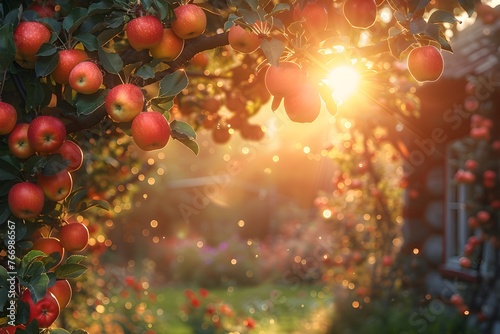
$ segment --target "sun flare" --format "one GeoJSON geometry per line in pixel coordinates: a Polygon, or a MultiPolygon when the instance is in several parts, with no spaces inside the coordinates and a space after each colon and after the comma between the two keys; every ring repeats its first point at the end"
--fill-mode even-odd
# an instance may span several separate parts
{"type": "Polygon", "coordinates": [[[358,87],[360,79],[360,74],[355,68],[351,66],[346,65],[335,68],[331,71],[328,76],[325,80],[325,82],[333,91],[333,96],[337,102],[337,103],[341,103],[350,97],[354,93],[355,93],[358,87]]]}

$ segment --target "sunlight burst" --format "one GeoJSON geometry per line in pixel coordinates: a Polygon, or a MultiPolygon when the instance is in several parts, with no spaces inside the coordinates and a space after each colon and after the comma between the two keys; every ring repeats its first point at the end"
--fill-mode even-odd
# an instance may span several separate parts
{"type": "Polygon", "coordinates": [[[330,72],[325,82],[329,86],[333,89],[333,95],[337,103],[341,103],[348,98],[357,90],[360,79],[360,75],[356,69],[352,66],[344,65],[346,66],[341,66],[334,69],[330,72]]]}

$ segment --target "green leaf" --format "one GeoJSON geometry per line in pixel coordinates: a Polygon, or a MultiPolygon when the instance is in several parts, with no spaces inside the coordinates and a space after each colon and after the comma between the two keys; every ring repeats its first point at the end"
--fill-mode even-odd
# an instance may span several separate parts
{"type": "Polygon", "coordinates": [[[422,17],[420,17],[410,21],[410,32],[415,35],[423,33],[426,29],[427,23],[422,17]]]}
{"type": "Polygon", "coordinates": [[[13,38],[13,24],[8,24],[0,27],[0,72],[5,72],[9,66],[15,59],[15,46],[13,38]]]}
{"type": "Polygon", "coordinates": [[[231,27],[235,25],[235,21],[236,21],[241,18],[241,17],[233,13],[231,13],[228,17],[228,18],[224,25],[224,31],[228,31],[231,27]]]}
{"type": "Polygon", "coordinates": [[[89,334],[88,332],[82,329],[76,329],[78,330],[74,330],[70,333],[73,334],[89,334]]]}
{"type": "Polygon", "coordinates": [[[7,220],[10,215],[11,212],[9,207],[8,202],[0,202],[0,225],[1,225],[8,221],[7,220]]]}
{"type": "Polygon", "coordinates": [[[43,174],[48,176],[57,174],[59,172],[63,170],[68,166],[69,162],[69,161],[65,159],[60,155],[62,154],[50,154],[46,159],[46,163],[42,171],[43,174]]]}
{"type": "Polygon", "coordinates": [[[83,255],[71,255],[66,259],[66,263],[69,264],[76,264],[80,263],[87,258],[83,255]]]}
{"type": "Polygon", "coordinates": [[[159,0],[154,0],[154,7],[156,7],[157,11],[160,15],[160,20],[162,21],[166,19],[169,13],[169,8],[170,10],[169,4],[167,1],[159,0]]]}
{"type": "Polygon", "coordinates": [[[194,129],[187,123],[181,121],[175,120],[174,120],[170,123],[170,127],[172,132],[172,136],[174,139],[181,140],[187,139],[191,140],[196,139],[196,133],[194,129]]]}
{"type": "Polygon", "coordinates": [[[64,264],[58,267],[55,271],[56,276],[61,279],[71,279],[76,278],[80,276],[86,272],[87,268],[83,265],[76,263],[72,263],[70,264],[64,264]]]}
{"type": "Polygon", "coordinates": [[[19,7],[13,10],[12,10],[5,15],[3,22],[4,25],[8,25],[11,24],[15,26],[16,26],[18,22],[20,22],[22,14],[22,5],[19,5],[19,7]]]}
{"type": "Polygon", "coordinates": [[[428,23],[454,23],[458,21],[453,14],[447,11],[441,10],[435,10],[430,16],[428,20],[428,23]]]}
{"type": "Polygon", "coordinates": [[[252,9],[257,10],[259,6],[259,1],[257,0],[245,0],[246,2],[252,9]]]}
{"type": "Polygon", "coordinates": [[[51,27],[54,32],[58,35],[60,32],[62,28],[62,23],[53,18],[49,17],[45,17],[47,18],[42,18],[38,19],[38,22],[45,24],[47,26],[51,27]]]}
{"type": "Polygon", "coordinates": [[[84,188],[80,188],[72,192],[69,196],[67,200],[69,204],[68,205],[70,214],[71,213],[78,212],[77,208],[79,204],[86,196],[88,192],[88,190],[84,188]]]}
{"type": "Polygon", "coordinates": [[[474,0],[457,0],[457,1],[462,8],[466,11],[470,18],[475,11],[475,5],[476,1],[474,0]]]}
{"type": "MultiPolygon", "coordinates": [[[[31,321],[26,326],[25,330],[20,329],[18,328],[15,333],[16,334],[30,334],[39,333],[40,329],[38,324],[38,320],[36,318],[31,321]]],[[[26,323],[28,322],[29,314],[29,308],[27,304],[25,303],[21,303],[26,306],[21,308],[20,312],[18,312],[17,317],[20,323],[26,323]]]]}
{"type": "Polygon", "coordinates": [[[290,5],[285,3],[279,3],[277,4],[276,4],[270,14],[272,16],[276,15],[282,12],[290,10],[290,5]]]}
{"type": "Polygon", "coordinates": [[[135,75],[141,78],[146,80],[147,79],[153,78],[155,77],[154,68],[148,64],[144,64],[144,65],[137,69],[135,73],[135,75]]]}
{"type": "Polygon", "coordinates": [[[243,9],[239,8],[238,11],[241,15],[244,21],[248,23],[248,24],[252,24],[256,22],[260,19],[258,13],[257,13],[254,11],[243,9]]]}
{"type": "Polygon", "coordinates": [[[186,88],[189,82],[185,71],[178,70],[165,76],[160,82],[159,87],[160,85],[159,96],[160,97],[175,96],[181,92],[182,90],[186,88]]]}
{"type": "Polygon", "coordinates": [[[173,107],[174,104],[173,97],[167,97],[165,98],[155,98],[151,99],[151,108],[155,111],[157,111],[163,113],[169,110],[173,107]]]}
{"type": "Polygon", "coordinates": [[[26,105],[25,107],[28,112],[34,109],[38,109],[43,106],[44,103],[48,103],[46,98],[51,96],[50,89],[46,83],[41,83],[40,80],[33,80],[26,83],[26,105]]]}
{"type": "Polygon", "coordinates": [[[401,34],[389,39],[389,46],[391,53],[395,58],[399,59],[402,53],[406,50],[414,43],[415,43],[415,40],[408,39],[403,35],[401,34]]]}
{"type": "Polygon", "coordinates": [[[108,0],[104,0],[99,2],[93,3],[88,7],[88,13],[87,13],[89,16],[94,14],[101,13],[108,13],[112,7],[113,6],[113,2],[108,0]]]}
{"type": "Polygon", "coordinates": [[[20,265],[20,271],[24,270],[28,267],[30,263],[36,260],[41,257],[47,256],[48,255],[43,252],[38,250],[30,250],[22,259],[20,265]]]}
{"type": "Polygon", "coordinates": [[[37,53],[36,55],[39,56],[49,56],[54,55],[58,51],[56,47],[53,44],[49,43],[44,43],[40,48],[37,53]]]}
{"type": "Polygon", "coordinates": [[[425,35],[430,37],[435,40],[438,41],[440,37],[440,28],[438,24],[432,23],[428,23],[426,27],[425,33],[424,33],[425,35]]]}
{"type": "Polygon", "coordinates": [[[41,299],[46,295],[47,290],[47,286],[49,282],[49,279],[46,273],[40,273],[35,276],[37,278],[36,283],[32,284],[31,283],[27,285],[31,293],[33,299],[35,303],[41,299]]]}
{"type": "Polygon", "coordinates": [[[45,167],[47,163],[47,159],[45,156],[35,155],[31,157],[28,160],[22,164],[22,168],[26,173],[30,175],[34,175],[40,172],[45,167]]]}
{"type": "Polygon", "coordinates": [[[178,139],[179,141],[180,142],[190,149],[195,155],[198,155],[199,151],[199,147],[196,141],[188,139],[178,139]]]}
{"type": "Polygon", "coordinates": [[[17,179],[17,174],[13,174],[0,169],[0,181],[9,181],[17,179]]]}
{"type": "Polygon", "coordinates": [[[102,89],[97,92],[93,94],[76,94],[75,98],[73,102],[77,110],[77,115],[88,115],[92,113],[104,104],[109,89],[102,90],[102,89]]]}
{"type": "MultiPolygon", "coordinates": [[[[103,46],[108,43],[111,39],[123,31],[122,27],[117,28],[116,26],[115,28],[111,29],[107,29],[100,33],[97,37],[98,44],[99,46],[103,46]]],[[[122,20],[123,22],[123,17],[122,20]]]]}
{"type": "Polygon", "coordinates": [[[99,47],[97,37],[91,34],[86,33],[84,34],[80,34],[76,36],[74,36],[74,38],[83,44],[85,48],[89,51],[94,51],[98,50],[99,47]]]}
{"type": "Polygon", "coordinates": [[[264,53],[269,63],[274,66],[278,66],[278,64],[279,60],[285,49],[285,45],[280,40],[274,39],[269,40],[265,39],[261,43],[260,47],[264,53]]]}
{"type": "Polygon", "coordinates": [[[409,19],[407,15],[403,12],[399,11],[395,11],[394,14],[394,16],[398,22],[402,23],[406,23],[409,19]]]}
{"type": "Polygon", "coordinates": [[[52,55],[45,57],[39,57],[36,62],[35,65],[35,70],[37,77],[45,77],[49,75],[56,67],[59,62],[59,55],[60,54],[56,53],[52,55]]]}
{"type": "Polygon", "coordinates": [[[103,200],[90,200],[92,201],[78,203],[78,208],[74,211],[81,212],[82,212],[95,207],[103,209],[107,211],[109,211],[109,203],[103,200]]]}
{"type": "Polygon", "coordinates": [[[89,11],[85,8],[81,7],[77,7],[72,9],[68,15],[64,18],[62,25],[63,25],[63,29],[70,33],[72,33],[84,22],[87,17],[87,12],[89,11]]]}
{"type": "Polygon", "coordinates": [[[98,49],[98,56],[101,63],[101,64],[107,72],[114,74],[118,74],[123,68],[123,62],[119,55],[115,53],[111,53],[107,52],[102,49],[98,49]]]}
{"type": "Polygon", "coordinates": [[[122,27],[123,26],[125,22],[124,18],[126,17],[122,15],[106,21],[106,24],[107,28],[115,29],[120,27],[120,30],[123,30],[122,27]]]}
{"type": "Polygon", "coordinates": [[[453,51],[452,47],[447,39],[446,39],[442,36],[440,36],[438,40],[439,44],[440,44],[442,49],[450,52],[453,53],[453,51]]]}
{"type": "Polygon", "coordinates": [[[0,309],[2,309],[3,310],[8,301],[9,284],[7,280],[8,278],[9,280],[9,275],[6,269],[2,266],[0,266],[0,284],[4,284],[5,285],[0,285],[0,309]]]}
{"type": "Polygon", "coordinates": [[[152,0],[141,0],[141,6],[147,11],[151,8],[152,4],[152,0]]]}
{"type": "Polygon", "coordinates": [[[18,175],[18,174],[21,169],[21,165],[18,159],[13,156],[9,155],[5,155],[7,156],[0,157],[0,170],[4,170],[3,171],[14,175],[18,175]]]}

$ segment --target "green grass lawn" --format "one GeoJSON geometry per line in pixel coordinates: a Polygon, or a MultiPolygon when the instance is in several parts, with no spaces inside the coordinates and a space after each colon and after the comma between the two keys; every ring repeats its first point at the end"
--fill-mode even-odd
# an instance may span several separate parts
{"type": "MultiPolygon", "coordinates": [[[[280,333],[286,334],[301,333],[315,334],[324,333],[329,320],[331,305],[331,296],[327,288],[303,284],[297,287],[291,286],[263,285],[252,287],[235,287],[212,289],[210,291],[211,298],[217,298],[231,305],[237,314],[251,317],[256,320],[256,326],[252,333],[263,333],[267,334],[280,333]]],[[[184,292],[186,287],[167,287],[157,291],[157,302],[155,306],[158,310],[154,329],[157,333],[174,334],[187,334],[192,333],[189,326],[182,318],[181,305],[187,301],[184,292]]]]}

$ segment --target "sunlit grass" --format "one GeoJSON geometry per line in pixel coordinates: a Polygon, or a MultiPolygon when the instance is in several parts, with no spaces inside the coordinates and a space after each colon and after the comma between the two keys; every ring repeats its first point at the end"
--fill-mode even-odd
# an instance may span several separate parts
{"type": "MultiPolygon", "coordinates": [[[[297,287],[293,286],[261,285],[253,287],[234,287],[230,292],[224,288],[210,289],[210,294],[232,305],[236,313],[244,314],[256,320],[256,326],[252,333],[263,334],[287,334],[300,333],[317,334],[324,333],[330,319],[331,301],[330,294],[320,286],[314,286],[302,284],[297,287]]],[[[157,319],[154,328],[158,333],[185,334],[191,333],[189,326],[180,319],[179,312],[180,307],[186,300],[184,293],[185,287],[170,287],[158,290],[158,302],[157,307],[163,309],[163,315],[157,319]]]]}

